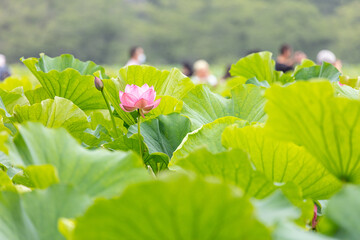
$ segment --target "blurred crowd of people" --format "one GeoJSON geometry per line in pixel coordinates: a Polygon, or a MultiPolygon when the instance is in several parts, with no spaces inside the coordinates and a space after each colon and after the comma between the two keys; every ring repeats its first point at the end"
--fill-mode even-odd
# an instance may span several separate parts
{"type": "MultiPolygon", "coordinates": [[[[217,86],[221,82],[231,77],[230,72],[231,65],[227,66],[223,77],[219,79],[211,73],[210,67],[207,61],[200,59],[193,63],[183,61],[182,68],[182,73],[192,79],[195,84],[207,84],[211,86],[217,86]]],[[[289,44],[284,44],[279,48],[279,53],[276,59],[275,70],[284,72],[293,71],[297,65],[301,63],[304,59],[307,59],[307,55],[301,51],[294,51],[289,44]]],[[[143,48],[139,46],[135,46],[130,49],[129,55],[129,59],[125,65],[125,66],[138,65],[143,65],[146,61],[146,56],[143,48]]],[[[337,59],[334,53],[329,50],[322,50],[317,54],[316,63],[320,65],[324,62],[332,64],[341,72],[342,65],[341,61],[337,59]]],[[[7,77],[11,75],[10,70],[6,63],[6,59],[4,55],[0,53],[0,81],[3,81],[7,77]]],[[[247,53],[247,55],[253,53],[260,52],[260,50],[252,50],[247,53]]]]}
{"type": "MultiPolygon", "coordinates": [[[[207,84],[211,86],[217,86],[220,82],[225,80],[231,77],[230,72],[231,65],[227,65],[224,76],[220,79],[213,75],[210,69],[208,62],[203,59],[199,59],[192,64],[192,63],[186,61],[182,63],[182,70],[183,74],[191,78],[195,84],[207,84]]],[[[301,64],[304,59],[307,59],[307,55],[301,51],[296,51],[294,52],[291,46],[287,44],[284,44],[280,47],[278,55],[275,62],[275,70],[284,72],[293,71],[297,65],[301,64]]],[[[333,65],[341,72],[342,65],[341,61],[337,59],[334,53],[329,50],[321,50],[317,55],[316,59],[316,63],[320,65],[324,62],[329,63],[333,65]]],[[[141,65],[145,63],[146,59],[143,48],[138,46],[130,49],[130,58],[125,66],[136,65],[141,65]]],[[[247,55],[262,51],[260,50],[247,51],[247,55]]]]}

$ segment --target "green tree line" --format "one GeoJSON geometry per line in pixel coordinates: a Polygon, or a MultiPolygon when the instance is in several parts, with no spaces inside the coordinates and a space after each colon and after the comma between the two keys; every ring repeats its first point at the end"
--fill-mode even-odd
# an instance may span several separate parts
{"type": "Polygon", "coordinates": [[[9,62],[17,62],[20,57],[35,57],[41,52],[54,56],[64,53],[70,53],[83,60],[90,59],[101,64],[122,65],[127,61],[129,48],[134,45],[141,45],[145,50],[150,64],[173,64],[186,60],[193,61],[202,57],[212,63],[230,63],[235,61],[249,50],[258,49],[276,52],[282,43],[287,43],[293,46],[295,50],[303,50],[310,58],[314,58],[320,49],[330,49],[341,59],[349,63],[358,63],[360,59],[358,35],[360,37],[360,2],[356,0],[233,0],[229,1],[219,0],[66,0],[0,0],[0,52],[6,55],[9,62]]]}

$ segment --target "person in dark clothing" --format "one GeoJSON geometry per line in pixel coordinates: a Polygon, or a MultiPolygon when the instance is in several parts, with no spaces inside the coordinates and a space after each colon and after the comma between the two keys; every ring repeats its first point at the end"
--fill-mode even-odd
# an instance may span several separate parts
{"type": "Polygon", "coordinates": [[[295,67],[284,64],[282,64],[278,62],[277,61],[275,67],[276,71],[279,71],[286,72],[294,70],[294,68],[295,67]]]}
{"type": "Polygon", "coordinates": [[[186,61],[182,63],[182,73],[188,77],[191,77],[193,75],[193,71],[192,64],[188,62],[187,63],[186,61]]]}
{"type": "Polygon", "coordinates": [[[231,65],[227,65],[224,76],[220,79],[223,80],[228,80],[226,79],[231,78],[230,69],[231,69],[231,65]]]}
{"type": "Polygon", "coordinates": [[[306,54],[300,51],[295,52],[294,57],[292,57],[292,48],[287,44],[283,44],[280,48],[280,54],[277,58],[276,61],[275,70],[285,72],[289,71],[294,70],[294,65],[297,64],[301,63],[302,60],[306,58],[306,54]]]}
{"type": "Polygon", "coordinates": [[[2,54],[0,54],[0,81],[4,81],[3,80],[11,75],[10,71],[7,65],[6,64],[6,59],[4,55],[2,54]]]}

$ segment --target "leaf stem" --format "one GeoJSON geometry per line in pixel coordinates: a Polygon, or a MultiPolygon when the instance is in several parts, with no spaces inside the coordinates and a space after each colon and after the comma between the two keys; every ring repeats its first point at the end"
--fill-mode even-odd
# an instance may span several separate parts
{"type": "Polygon", "coordinates": [[[103,90],[101,92],[104,99],[106,103],[108,110],[110,114],[111,119],[113,126],[115,134],[116,139],[117,138],[119,137],[117,132],[115,120],[113,115],[108,101],[107,98],[106,98],[104,93],[103,90]]]}
{"type": "Polygon", "coordinates": [[[138,136],[139,142],[140,156],[143,161],[143,157],[142,153],[143,154],[142,150],[141,137],[140,128],[141,122],[141,118],[140,109],[138,109],[138,124],[137,122],[138,126],[138,136]]]}

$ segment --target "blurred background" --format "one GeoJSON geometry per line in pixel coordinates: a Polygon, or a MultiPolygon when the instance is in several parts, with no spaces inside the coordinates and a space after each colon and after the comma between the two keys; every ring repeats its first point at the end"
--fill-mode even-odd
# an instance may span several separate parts
{"type": "Polygon", "coordinates": [[[360,64],[360,0],[230,0],[79,0],[0,0],[0,53],[6,55],[8,64],[19,63],[19,57],[38,57],[41,51],[52,57],[69,52],[82,60],[92,60],[99,64],[123,66],[129,58],[129,47],[136,45],[142,46],[147,56],[147,65],[175,65],[185,61],[193,62],[198,59],[206,59],[209,63],[214,65],[234,63],[250,50],[269,50],[276,55],[281,44],[288,43],[295,50],[304,51],[310,59],[315,59],[317,53],[322,49],[331,49],[344,64],[360,64]]]}

